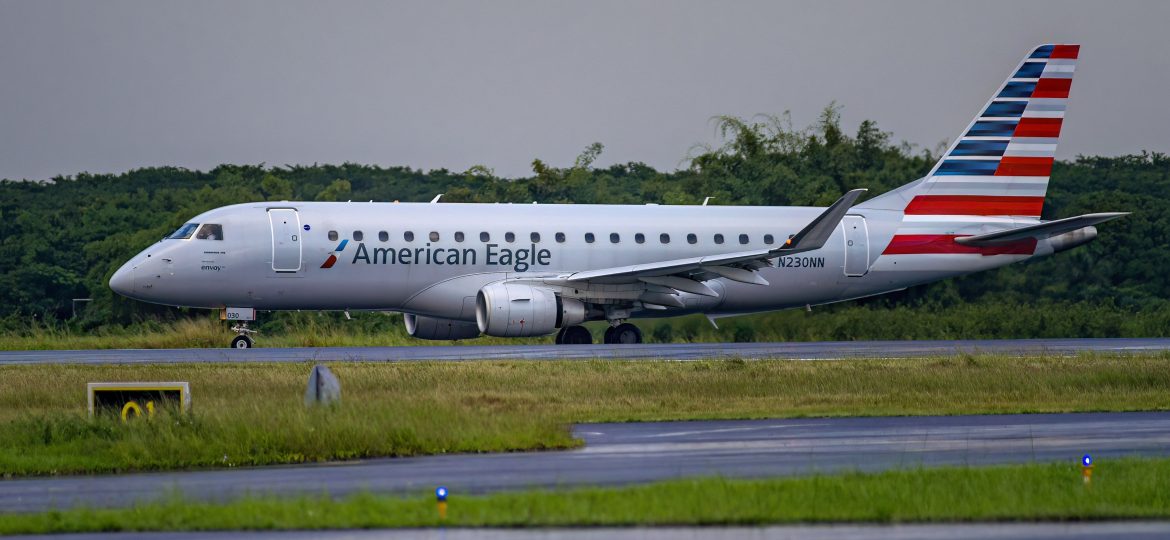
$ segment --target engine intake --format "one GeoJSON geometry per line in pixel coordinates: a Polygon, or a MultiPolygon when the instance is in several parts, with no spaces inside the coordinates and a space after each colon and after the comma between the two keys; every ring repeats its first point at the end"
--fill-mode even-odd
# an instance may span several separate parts
{"type": "Polygon", "coordinates": [[[407,333],[413,337],[426,340],[449,340],[470,339],[479,337],[480,332],[476,324],[470,322],[408,314],[403,314],[407,333]]]}
{"type": "Polygon", "coordinates": [[[478,329],[485,334],[498,337],[514,337],[537,336],[549,334],[559,328],[584,322],[586,315],[585,304],[578,300],[561,298],[550,289],[517,283],[500,282],[485,286],[478,292],[476,300],[476,316],[478,329]]]}

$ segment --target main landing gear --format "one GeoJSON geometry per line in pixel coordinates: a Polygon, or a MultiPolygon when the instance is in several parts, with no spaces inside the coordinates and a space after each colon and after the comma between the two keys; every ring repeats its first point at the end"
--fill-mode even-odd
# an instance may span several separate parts
{"type": "Polygon", "coordinates": [[[555,343],[559,345],[573,345],[592,344],[592,336],[589,330],[583,326],[573,325],[561,329],[556,336],[555,343]]]}
{"type": "Polygon", "coordinates": [[[231,348],[240,349],[245,349],[252,348],[254,344],[254,340],[250,335],[256,333],[256,330],[249,329],[246,322],[242,322],[231,327],[231,330],[238,334],[231,342],[231,348]]]}
{"type": "MultiPolygon", "coordinates": [[[[606,328],[603,339],[604,344],[637,344],[643,342],[642,332],[635,325],[628,323],[624,323],[606,328]]],[[[583,326],[573,325],[561,329],[556,335],[555,344],[562,345],[593,344],[593,339],[589,330],[583,326]]]]}
{"type": "Polygon", "coordinates": [[[623,323],[616,326],[612,326],[606,329],[604,336],[604,343],[609,344],[638,344],[643,342],[643,338],[642,333],[638,327],[630,323],[623,323]]]}

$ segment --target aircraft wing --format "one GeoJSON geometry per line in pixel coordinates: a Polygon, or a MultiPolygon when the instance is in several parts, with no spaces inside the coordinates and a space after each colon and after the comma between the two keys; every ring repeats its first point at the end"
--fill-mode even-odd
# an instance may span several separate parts
{"type": "Polygon", "coordinates": [[[771,266],[769,259],[779,256],[820,249],[865,189],[859,189],[848,192],[800,231],[788,239],[778,248],[753,250],[670,260],[618,267],[584,271],[561,276],[557,281],[567,284],[591,283],[596,284],[643,283],[706,296],[718,296],[703,281],[720,277],[751,284],[768,285],[767,281],[755,271],[761,268],[771,266]]]}
{"type": "Polygon", "coordinates": [[[974,246],[992,246],[1009,243],[1029,238],[1046,238],[1069,232],[1089,226],[1119,218],[1129,214],[1128,212],[1110,212],[1089,214],[1057,220],[985,234],[956,238],[955,242],[965,245],[974,246]]]}

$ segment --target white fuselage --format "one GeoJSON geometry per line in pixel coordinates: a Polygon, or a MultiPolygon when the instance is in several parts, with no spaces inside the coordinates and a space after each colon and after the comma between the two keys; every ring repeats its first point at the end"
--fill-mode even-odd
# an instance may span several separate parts
{"type": "MultiPolygon", "coordinates": [[[[474,297],[485,284],[519,277],[534,279],[581,271],[775,247],[823,211],[812,207],[768,207],[621,205],[273,202],[241,204],[212,210],[192,219],[191,223],[220,225],[222,239],[163,239],[128,262],[111,283],[122,293],[144,301],[202,308],[251,307],[260,310],[388,310],[474,322],[474,297]],[[323,268],[332,255],[337,261],[323,268]]],[[[759,270],[770,285],[757,285],[719,278],[708,282],[720,295],[716,297],[682,294],[686,307],[666,310],[638,310],[631,316],[670,316],[685,313],[738,314],[820,304],[873,295],[921,283],[1011,263],[1031,255],[961,256],[880,256],[902,221],[902,212],[854,208],[820,250],[773,258],[772,267],[759,270]]]]}

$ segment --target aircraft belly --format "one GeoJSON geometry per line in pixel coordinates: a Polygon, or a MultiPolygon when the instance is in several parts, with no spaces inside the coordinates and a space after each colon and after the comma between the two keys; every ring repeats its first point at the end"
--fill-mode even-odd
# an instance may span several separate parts
{"type": "MultiPolygon", "coordinates": [[[[726,298],[719,306],[720,312],[742,312],[771,310],[836,301],[841,297],[844,287],[840,282],[839,276],[843,276],[841,264],[834,264],[826,260],[823,267],[797,268],[765,268],[759,272],[770,284],[765,286],[724,280],[726,298]]],[[[814,259],[813,265],[820,264],[820,260],[814,259]]]]}
{"type": "Polygon", "coordinates": [[[970,254],[908,254],[904,255],[881,255],[870,268],[874,271],[900,273],[913,272],[934,272],[937,279],[995,268],[1029,259],[1031,255],[1021,255],[1006,254],[992,255],[970,254]]]}

